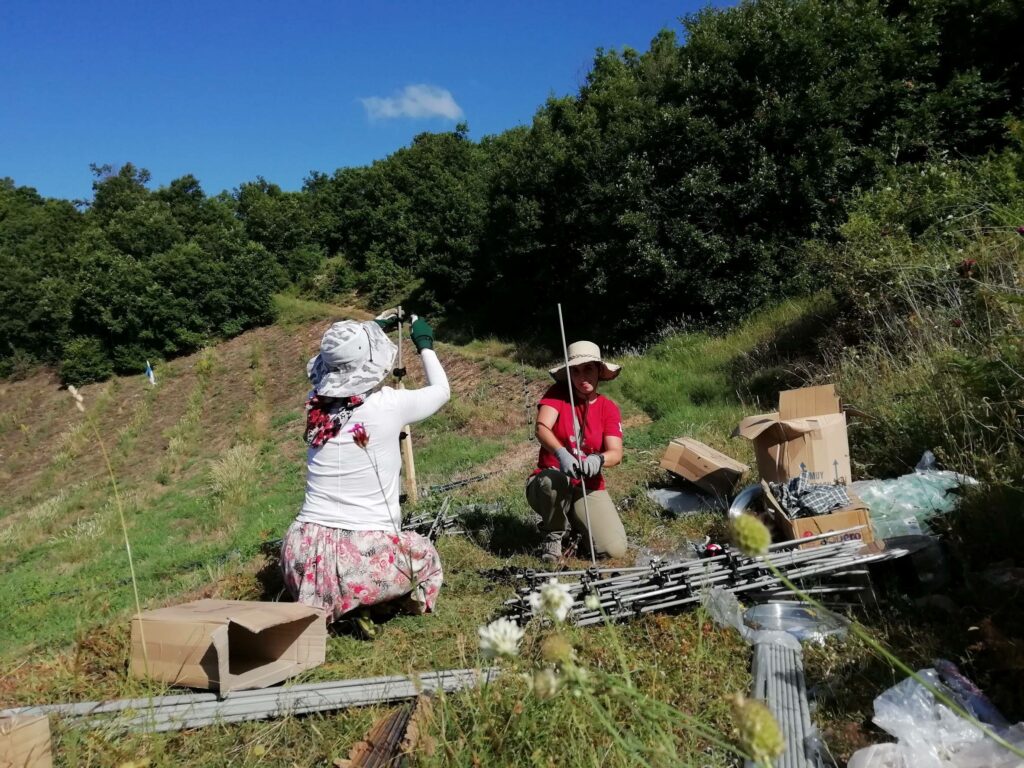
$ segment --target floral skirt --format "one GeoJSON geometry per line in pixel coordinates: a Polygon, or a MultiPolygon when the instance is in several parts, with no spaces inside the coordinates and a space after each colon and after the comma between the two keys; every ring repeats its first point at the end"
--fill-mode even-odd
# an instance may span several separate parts
{"type": "Polygon", "coordinates": [[[439,555],[431,542],[423,536],[411,531],[392,533],[385,531],[351,531],[295,521],[290,527],[282,543],[281,560],[286,585],[296,602],[325,609],[329,623],[356,609],[392,601],[400,611],[417,614],[431,612],[437,599],[443,576],[439,555]]]}

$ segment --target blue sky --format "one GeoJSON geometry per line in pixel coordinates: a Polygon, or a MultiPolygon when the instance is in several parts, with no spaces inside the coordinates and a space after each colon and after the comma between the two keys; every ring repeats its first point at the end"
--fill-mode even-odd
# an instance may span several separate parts
{"type": "Polygon", "coordinates": [[[307,173],[369,163],[407,144],[416,133],[451,129],[459,119],[468,122],[473,139],[527,123],[546,96],[574,93],[582,81],[597,47],[646,49],[651,38],[665,26],[681,33],[680,17],[709,3],[704,0],[541,0],[493,2],[308,0],[300,2],[250,0],[98,1],[6,0],[0,20],[0,173],[49,197],[88,198],[91,194],[90,164],[132,162],[151,171],[155,187],[192,172],[210,195],[261,176],[288,189],[298,189],[307,173]]]}

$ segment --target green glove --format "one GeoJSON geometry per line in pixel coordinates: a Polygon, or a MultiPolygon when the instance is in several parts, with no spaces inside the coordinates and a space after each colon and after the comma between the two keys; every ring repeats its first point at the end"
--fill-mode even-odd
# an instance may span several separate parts
{"type": "Polygon", "coordinates": [[[404,319],[404,314],[399,307],[388,309],[377,316],[374,320],[385,332],[389,332],[397,327],[398,323],[404,319]]]}
{"type": "Polygon", "coordinates": [[[418,351],[421,352],[425,349],[432,349],[434,339],[433,330],[429,323],[424,319],[413,315],[410,330],[410,336],[418,351]]]}

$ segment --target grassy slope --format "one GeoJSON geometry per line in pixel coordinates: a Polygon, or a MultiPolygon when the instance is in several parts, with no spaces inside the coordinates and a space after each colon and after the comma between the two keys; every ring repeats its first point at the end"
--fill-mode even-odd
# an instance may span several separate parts
{"type": "MultiPolygon", "coordinates": [[[[151,606],[201,596],[275,600],[281,589],[274,562],[260,551],[260,543],[281,535],[302,499],[304,452],[300,437],[304,363],[336,308],[284,298],[281,322],[157,369],[159,387],[151,389],[140,376],[84,388],[85,403],[109,454],[125,510],[143,605],[151,606]],[[225,473],[244,482],[224,483],[225,473]]],[[[156,690],[125,678],[127,619],[133,603],[117,510],[96,438],[55,380],[42,373],[33,380],[0,384],[0,447],[4,460],[0,481],[0,611],[5,632],[0,641],[0,700],[7,704],[114,697],[156,690]]],[[[395,618],[372,644],[344,635],[331,638],[327,663],[309,675],[310,679],[334,679],[476,664],[476,628],[492,616],[509,590],[480,576],[479,568],[538,564],[528,554],[535,537],[521,487],[537,449],[528,439],[531,404],[546,385],[546,373],[519,363],[511,348],[495,342],[477,342],[460,349],[439,345],[453,385],[453,402],[413,432],[421,487],[489,470],[496,476],[452,493],[455,503],[502,501],[505,510],[470,538],[444,538],[439,544],[447,576],[437,613],[429,618],[395,618]]],[[[632,499],[623,521],[634,545],[669,550],[716,524],[710,519],[671,521],[660,516],[641,491],[662,476],[656,465],[666,438],[686,433],[746,459],[749,447],[725,438],[746,409],[737,401],[729,374],[736,357],[770,341],[776,331],[814,306],[792,303],[756,317],[727,337],[673,336],[641,356],[626,357],[624,374],[606,390],[622,404],[627,427],[627,460],[609,476],[613,496],[632,499]]],[[[723,734],[730,729],[722,694],[746,688],[748,651],[698,613],[636,621],[618,630],[593,629],[571,633],[584,664],[632,679],[640,691],[699,717],[723,734]],[[618,644],[630,650],[625,666],[610,650],[618,644]]],[[[570,697],[540,702],[511,677],[507,685],[457,698],[435,723],[441,749],[426,764],[590,764],[601,754],[605,765],[634,765],[639,758],[615,743],[591,713],[570,697]]],[[[199,764],[323,765],[344,754],[378,713],[368,709],[331,716],[211,729],[184,735],[113,738],[58,729],[57,758],[65,764],[102,765],[146,757],[158,765],[199,764]]],[[[728,764],[727,756],[690,732],[673,726],[674,738],[661,747],[657,733],[641,734],[654,750],[641,758],[655,764],[728,764]]],[[[635,708],[611,697],[605,706],[628,722],[635,708]]],[[[440,496],[423,499],[419,509],[436,509],[440,496]]],[[[411,364],[412,387],[421,372],[411,364]]]]}

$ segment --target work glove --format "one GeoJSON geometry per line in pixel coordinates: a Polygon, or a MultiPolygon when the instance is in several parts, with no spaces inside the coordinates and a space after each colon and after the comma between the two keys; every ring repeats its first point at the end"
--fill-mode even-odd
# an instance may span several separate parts
{"type": "Polygon", "coordinates": [[[560,468],[563,473],[571,477],[579,477],[580,463],[578,459],[569,452],[566,448],[563,447],[556,450],[555,455],[559,462],[560,468]]]}
{"type": "Polygon", "coordinates": [[[586,478],[591,478],[595,477],[601,472],[605,459],[603,453],[596,453],[585,456],[580,463],[580,476],[586,478]]]}
{"type": "Polygon", "coordinates": [[[397,327],[398,323],[405,319],[405,314],[399,306],[382,311],[374,320],[385,332],[389,332],[397,327]]]}
{"type": "Polygon", "coordinates": [[[434,340],[433,329],[426,320],[415,315],[411,315],[410,336],[419,353],[426,349],[432,349],[434,340]]]}

